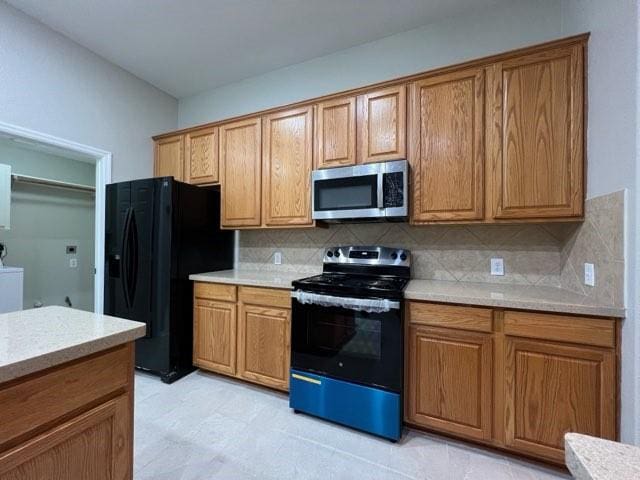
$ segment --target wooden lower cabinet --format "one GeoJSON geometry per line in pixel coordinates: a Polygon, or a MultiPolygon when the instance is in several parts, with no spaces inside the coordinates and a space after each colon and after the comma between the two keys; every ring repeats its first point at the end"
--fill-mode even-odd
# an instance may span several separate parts
{"type": "Polygon", "coordinates": [[[238,359],[238,375],[242,378],[283,390],[288,390],[289,379],[291,310],[283,308],[254,306],[241,303],[240,308],[238,335],[239,354],[238,359]]]}
{"type": "Polygon", "coordinates": [[[554,342],[506,337],[505,385],[505,423],[506,445],[520,452],[559,462],[564,461],[564,433],[575,432],[616,440],[616,415],[615,354],[612,350],[586,346],[568,345],[554,342]]]}
{"type": "Polygon", "coordinates": [[[473,332],[453,331],[445,329],[419,326],[411,326],[410,330],[408,395],[410,400],[408,406],[408,420],[413,423],[455,434],[478,439],[491,439],[492,402],[492,338],[490,334],[473,332]]]}
{"type": "Polygon", "coordinates": [[[564,434],[568,432],[582,433],[615,440],[618,434],[617,413],[619,346],[616,333],[619,327],[614,319],[493,309],[493,316],[487,316],[490,309],[436,304],[424,302],[408,302],[405,388],[406,420],[409,424],[479,442],[556,464],[564,464],[564,434]]]}
{"type": "Polygon", "coordinates": [[[238,378],[281,390],[288,390],[289,378],[290,347],[291,302],[289,290],[249,287],[196,282],[194,289],[194,365],[204,369],[238,378]]]}
{"type": "Polygon", "coordinates": [[[236,304],[196,298],[194,304],[194,365],[221,373],[235,375],[236,371],[236,304]]]}

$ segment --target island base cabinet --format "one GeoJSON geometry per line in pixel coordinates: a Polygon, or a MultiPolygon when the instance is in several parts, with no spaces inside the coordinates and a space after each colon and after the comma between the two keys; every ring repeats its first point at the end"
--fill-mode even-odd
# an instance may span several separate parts
{"type": "Polygon", "coordinates": [[[612,350],[593,347],[566,345],[552,342],[506,337],[505,383],[505,440],[508,447],[526,454],[559,462],[564,461],[564,433],[575,432],[615,440],[616,436],[615,356],[612,350]]]}
{"type": "Polygon", "coordinates": [[[134,379],[134,343],[126,344],[23,377],[0,384],[0,480],[131,480],[133,472],[133,401],[134,379]]]}
{"type": "Polygon", "coordinates": [[[408,420],[413,423],[451,433],[479,439],[489,439],[491,435],[491,424],[492,396],[491,391],[492,339],[490,334],[473,332],[455,331],[440,328],[412,327],[409,330],[410,353],[409,364],[408,420]]]}
{"type": "Polygon", "coordinates": [[[131,463],[131,417],[129,397],[122,395],[99,406],[5,453],[0,455],[0,480],[123,480],[132,478],[131,463]]]}

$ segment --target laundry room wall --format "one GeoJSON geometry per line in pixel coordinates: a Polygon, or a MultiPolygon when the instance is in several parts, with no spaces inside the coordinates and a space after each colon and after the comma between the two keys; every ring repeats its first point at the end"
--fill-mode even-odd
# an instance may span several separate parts
{"type": "MultiPolygon", "coordinates": [[[[73,307],[93,311],[94,270],[94,232],[95,200],[93,194],[18,182],[13,182],[11,198],[11,230],[0,230],[0,241],[7,246],[8,254],[4,264],[24,268],[24,309],[33,308],[35,304],[52,305],[65,305],[65,298],[69,297],[73,307]],[[66,246],[77,246],[75,254],[66,254],[66,246]],[[77,260],[77,267],[69,267],[72,259],[77,260]]],[[[0,163],[10,165],[14,173],[89,185],[95,185],[95,164],[30,150],[10,140],[0,140],[0,163]]]]}

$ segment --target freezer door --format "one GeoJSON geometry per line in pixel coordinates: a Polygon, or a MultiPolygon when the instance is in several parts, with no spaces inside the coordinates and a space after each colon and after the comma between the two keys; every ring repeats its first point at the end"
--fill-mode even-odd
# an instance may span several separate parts
{"type": "Polygon", "coordinates": [[[131,183],[126,181],[121,183],[107,185],[106,191],[105,234],[105,262],[104,301],[104,314],[128,318],[129,309],[126,298],[126,292],[123,274],[123,253],[125,226],[129,217],[131,202],[131,183]]]}

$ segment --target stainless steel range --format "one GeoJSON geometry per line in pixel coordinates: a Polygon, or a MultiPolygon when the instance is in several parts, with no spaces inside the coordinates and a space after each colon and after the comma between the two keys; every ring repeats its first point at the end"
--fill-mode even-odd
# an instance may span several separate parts
{"type": "Polygon", "coordinates": [[[324,255],[323,274],[293,282],[290,400],[291,408],[395,440],[400,438],[402,429],[403,355],[403,292],[410,277],[410,252],[406,250],[374,246],[342,246],[328,249],[324,255]]]}

